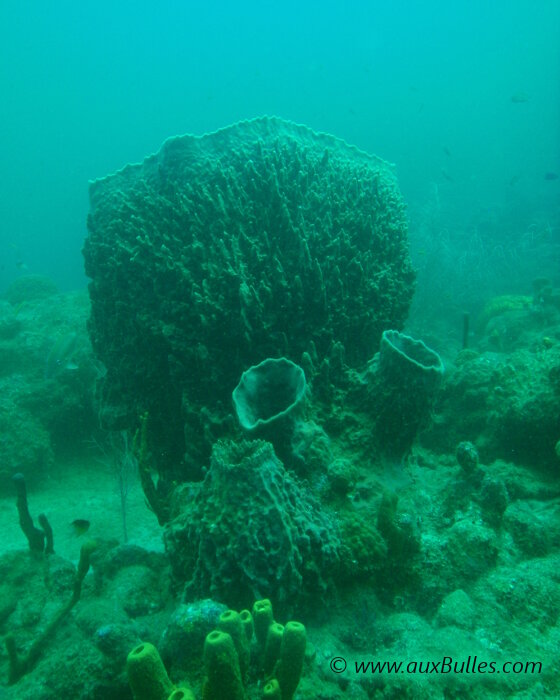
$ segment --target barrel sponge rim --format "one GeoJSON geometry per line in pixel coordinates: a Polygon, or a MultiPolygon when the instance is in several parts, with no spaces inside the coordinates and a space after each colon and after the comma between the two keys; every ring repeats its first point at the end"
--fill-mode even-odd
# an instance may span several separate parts
{"type": "Polygon", "coordinates": [[[383,159],[377,155],[371,154],[348,142],[344,139],[324,131],[317,131],[304,124],[283,118],[276,115],[263,115],[252,118],[243,119],[212,131],[197,135],[189,133],[177,134],[166,138],[157,151],[146,156],[143,160],[126,164],[112,173],[88,181],[90,192],[94,192],[98,186],[108,179],[119,174],[131,175],[145,163],[150,162],[156,163],[168,155],[169,151],[179,146],[187,139],[192,147],[199,148],[217,137],[227,138],[239,128],[244,129],[255,128],[260,131],[272,130],[276,133],[279,129],[288,128],[299,135],[311,135],[326,148],[342,147],[348,153],[361,160],[386,171],[391,177],[396,177],[396,165],[383,159]]]}
{"type": "Polygon", "coordinates": [[[422,341],[395,330],[385,330],[382,335],[381,342],[381,355],[384,346],[407,362],[426,372],[434,372],[438,374],[444,374],[444,366],[443,361],[439,354],[430,348],[422,341]]]}
{"type": "Polygon", "coordinates": [[[290,414],[301,402],[305,395],[307,386],[304,371],[300,366],[284,357],[278,358],[268,358],[256,365],[252,366],[243,373],[239,382],[232,394],[235,410],[242,428],[248,431],[252,431],[259,427],[268,425],[290,414]]]}

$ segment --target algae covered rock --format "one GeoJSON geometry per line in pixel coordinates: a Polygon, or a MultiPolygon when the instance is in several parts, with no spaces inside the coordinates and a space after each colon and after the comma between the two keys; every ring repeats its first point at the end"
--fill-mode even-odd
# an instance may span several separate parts
{"type": "Polygon", "coordinates": [[[13,494],[13,485],[10,479],[15,472],[23,472],[31,477],[32,482],[44,478],[55,461],[49,434],[41,422],[14,401],[7,398],[0,398],[0,432],[2,436],[0,443],[0,493],[13,494]]]}
{"type": "Polygon", "coordinates": [[[280,610],[291,612],[313,598],[316,602],[328,599],[339,564],[340,539],[336,520],[319,506],[307,489],[287,473],[269,443],[260,440],[237,443],[223,439],[214,446],[210,468],[203,483],[191,504],[186,506],[166,528],[165,542],[175,575],[181,581],[186,581],[185,596],[187,600],[210,596],[233,607],[242,608],[266,594],[280,610]]]}
{"type": "Polygon", "coordinates": [[[206,636],[217,626],[220,615],[227,610],[226,606],[209,599],[205,599],[186,604],[180,604],[174,611],[162,635],[159,645],[159,649],[167,667],[177,667],[198,670],[200,663],[200,656],[206,636]]]}
{"type": "Polygon", "coordinates": [[[436,420],[421,437],[423,444],[451,450],[460,442],[475,436],[474,445],[484,462],[502,459],[551,471],[556,474],[556,462],[555,445],[560,433],[560,409],[558,377],[560,373],[560,346],[556,344],[544,350],[539,344],[528,350],[517,350],[509,354],[488,352],[479,354],[470,352],[457,359],[455,368],[445,382],[438,403],[436,420]]]}
{"type": "Polygon", "coordinates": [[[95,351],[108,369],[104,394],[107,416],[118,416],[122,427],[131,426],[140,410],[149,410],[158,436],[159,469],[175,463],[187,452],[193,462],[207,462],[213,440],[226,434],[231,392],[244,369],[265,359],[282,355],[296,363],[312,343],[320,361],[335,342],[343,346],[346,363],[355,367],[370,358],[384,327],[402,328],[414,289],[414,275],[409,257],[405,211],[394,173],[388,164],[338,139],[277,118],[262,118],[239,123],[203,137],[183,136],[167,140],[158,153],[90,185],[91,208],[84,254],[92,305],[89,329],[95,351]]]}
{"type": "Polygon", "coordinates": [[[6,300],[16,308],[24,303],[32,301],[45,299],[57,294],[58,290],[55,284],[50,278],[40,275],[25,275],[13,281],[6,291],[3,296],[6,300]]]}

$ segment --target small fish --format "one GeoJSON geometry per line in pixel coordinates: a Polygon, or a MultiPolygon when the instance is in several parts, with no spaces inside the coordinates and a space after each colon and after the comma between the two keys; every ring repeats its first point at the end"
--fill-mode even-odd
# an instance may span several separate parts
{"type": "Polygon", "coordinates": [[[448,172],[443,168],[441,168],[441,174],[444,179],[449,182],[453,184],[454,180],[448,172]]]}
{"type": "Polygon", "coordinates": [[[17,269],[23,272],[29,269],[27,265],[24,260],[19,248],[16,244],[10,242],[10,247],[15,251],[16,257],[15,264],[17,269]]]}
{"type": "Polygon", "coordinates": [[[530,98],[528,94],[524,92],[520,92],[513,94],[511,97],[511,102],[514,103],[519,104],[528,102],[530,98]]]}
{"type": "Polygon", "coordinates": [[[55,377],[65,370],[75,370],[79,366],[73,361],[73,357],[76,351],[77,341],[77,335],[74,331],[59,337],[52,347],[47,357],[45,369],[45,379],[50,379],[55,377]]]}
{"type": "Polygon", "coordinates": [[[443,149],[444,153],[447,157],[451,157],[451,153],[450,149],[446,146],[444,144],[443,149]]]}
{"type": "Polygon", "coordinates": [[[15,308],[14,309],[14,316],[16,319],[18,315],[22,309],[26,305],[26,301],[24,299],[23,301],[19,302],[15,308]]]}
{"type": "Polygon", "coordinates": [[[509,181],[509,186],[514,187],[512,186],[516,185],[519,180],[520,179],[518,175],[514,175],[509,181]]]}
{"type": "Polygon", "coordinates": [[[71,522],[71,526],[73,529],[76,536],[81,536],[85,534],[89,529],[90,525],[90,521],[83,519],[77,519],[71,522]]]}
{"type": "Polygon", "coordinates": [[[544,179],[548,181],[553,181],[558,179],[558,174],[554,172],[546,172],[544,176],[544,179]]]}

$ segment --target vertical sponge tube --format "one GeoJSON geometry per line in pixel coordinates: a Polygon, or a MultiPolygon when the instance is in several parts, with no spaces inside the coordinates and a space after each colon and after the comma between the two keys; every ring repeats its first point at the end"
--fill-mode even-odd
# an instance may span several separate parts
{"type": "Polygon", "coordinates": [[[279,658],[282,645],[282,640],[284,632],[284,626],[278,623],[272,623],[269,627],[266,641],[264,659],[264,671],[265,679],[271,678],[279,658]]]}
{"type": "Polygon", "coordinates": [[[276,665],[275,674],[280,686],[282,700],[292,700],[292,699],[300,680],[303,666],[306,644],[306,631],[304,625],[298,622],[290,621],[285,626],[283,635],[279,661],[276,665]]]}
{"type": "Polygon", "coordinates": [[[245,694],[242,682],[238,655],[233,640],[229,634],[215,629],[207,635],[204,647],[204,658],[207,677],[203,687],[202,700],[245,700],[245,694]]]}
{"type": "Polygon", "coordinates": [[[264,650],[269,626],[274,622],[272,606],[270,599],[262,599],[254,603],[253,608],[252,615],[254,623],[254,630],[259,645],[262,650],[264,650]]]}
{"type": "Polygon", "coordinates": [[[230,635],[234,643],[235,648],[237,652],[242,679],[245,680],[249,670],[250,652],[250,646],[245,627],[240,614],[233,610],[227,610],[220,615],[218,622],[218,628],[222,631],[230,635]]]}
{"type": "Polygon", "coordinates": [[[155,646],[145,641],[132,649],[127,658],[127,673],[134,700],[167,700],[174,688],[168,676],[160,656],[155,646]]]}
{"type": "Polygon", "coordinates": [[[183,687],[177,687],[166,700],[196,700],[194,695],[190,689],[183,687]]]}

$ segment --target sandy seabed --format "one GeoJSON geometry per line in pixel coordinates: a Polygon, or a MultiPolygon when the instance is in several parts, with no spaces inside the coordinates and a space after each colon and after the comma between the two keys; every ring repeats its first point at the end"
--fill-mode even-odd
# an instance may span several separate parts
{"type": "MultiPolygon", "coordinates": [[[[81,457],[57,465],[40,485],[28,488],[28,500],[29,510],[35,524],[40,513],[45,513],[54,532],[54,548],[56,553],[72,561],[77,562],[81,545],[85,538],[117,539],[120,543],[124,542],[120,494],[115,473],[95,459],[81,457]],[[71,523],[78,518],[90,521],[90,528],[86,534],[78,537],[71,523]]],[[[128,542],[152,551],[163,551],[162,529],[146,504],[139,480],[136,475],[131,481],[127,499],[127,520],[128,542]]],[[[28,548],[27,540],[19,525],[15,491],[13,497],[3,495],[0,499],[0,531],[3,535],[0,544],[0,553],[28,548]]]]}

